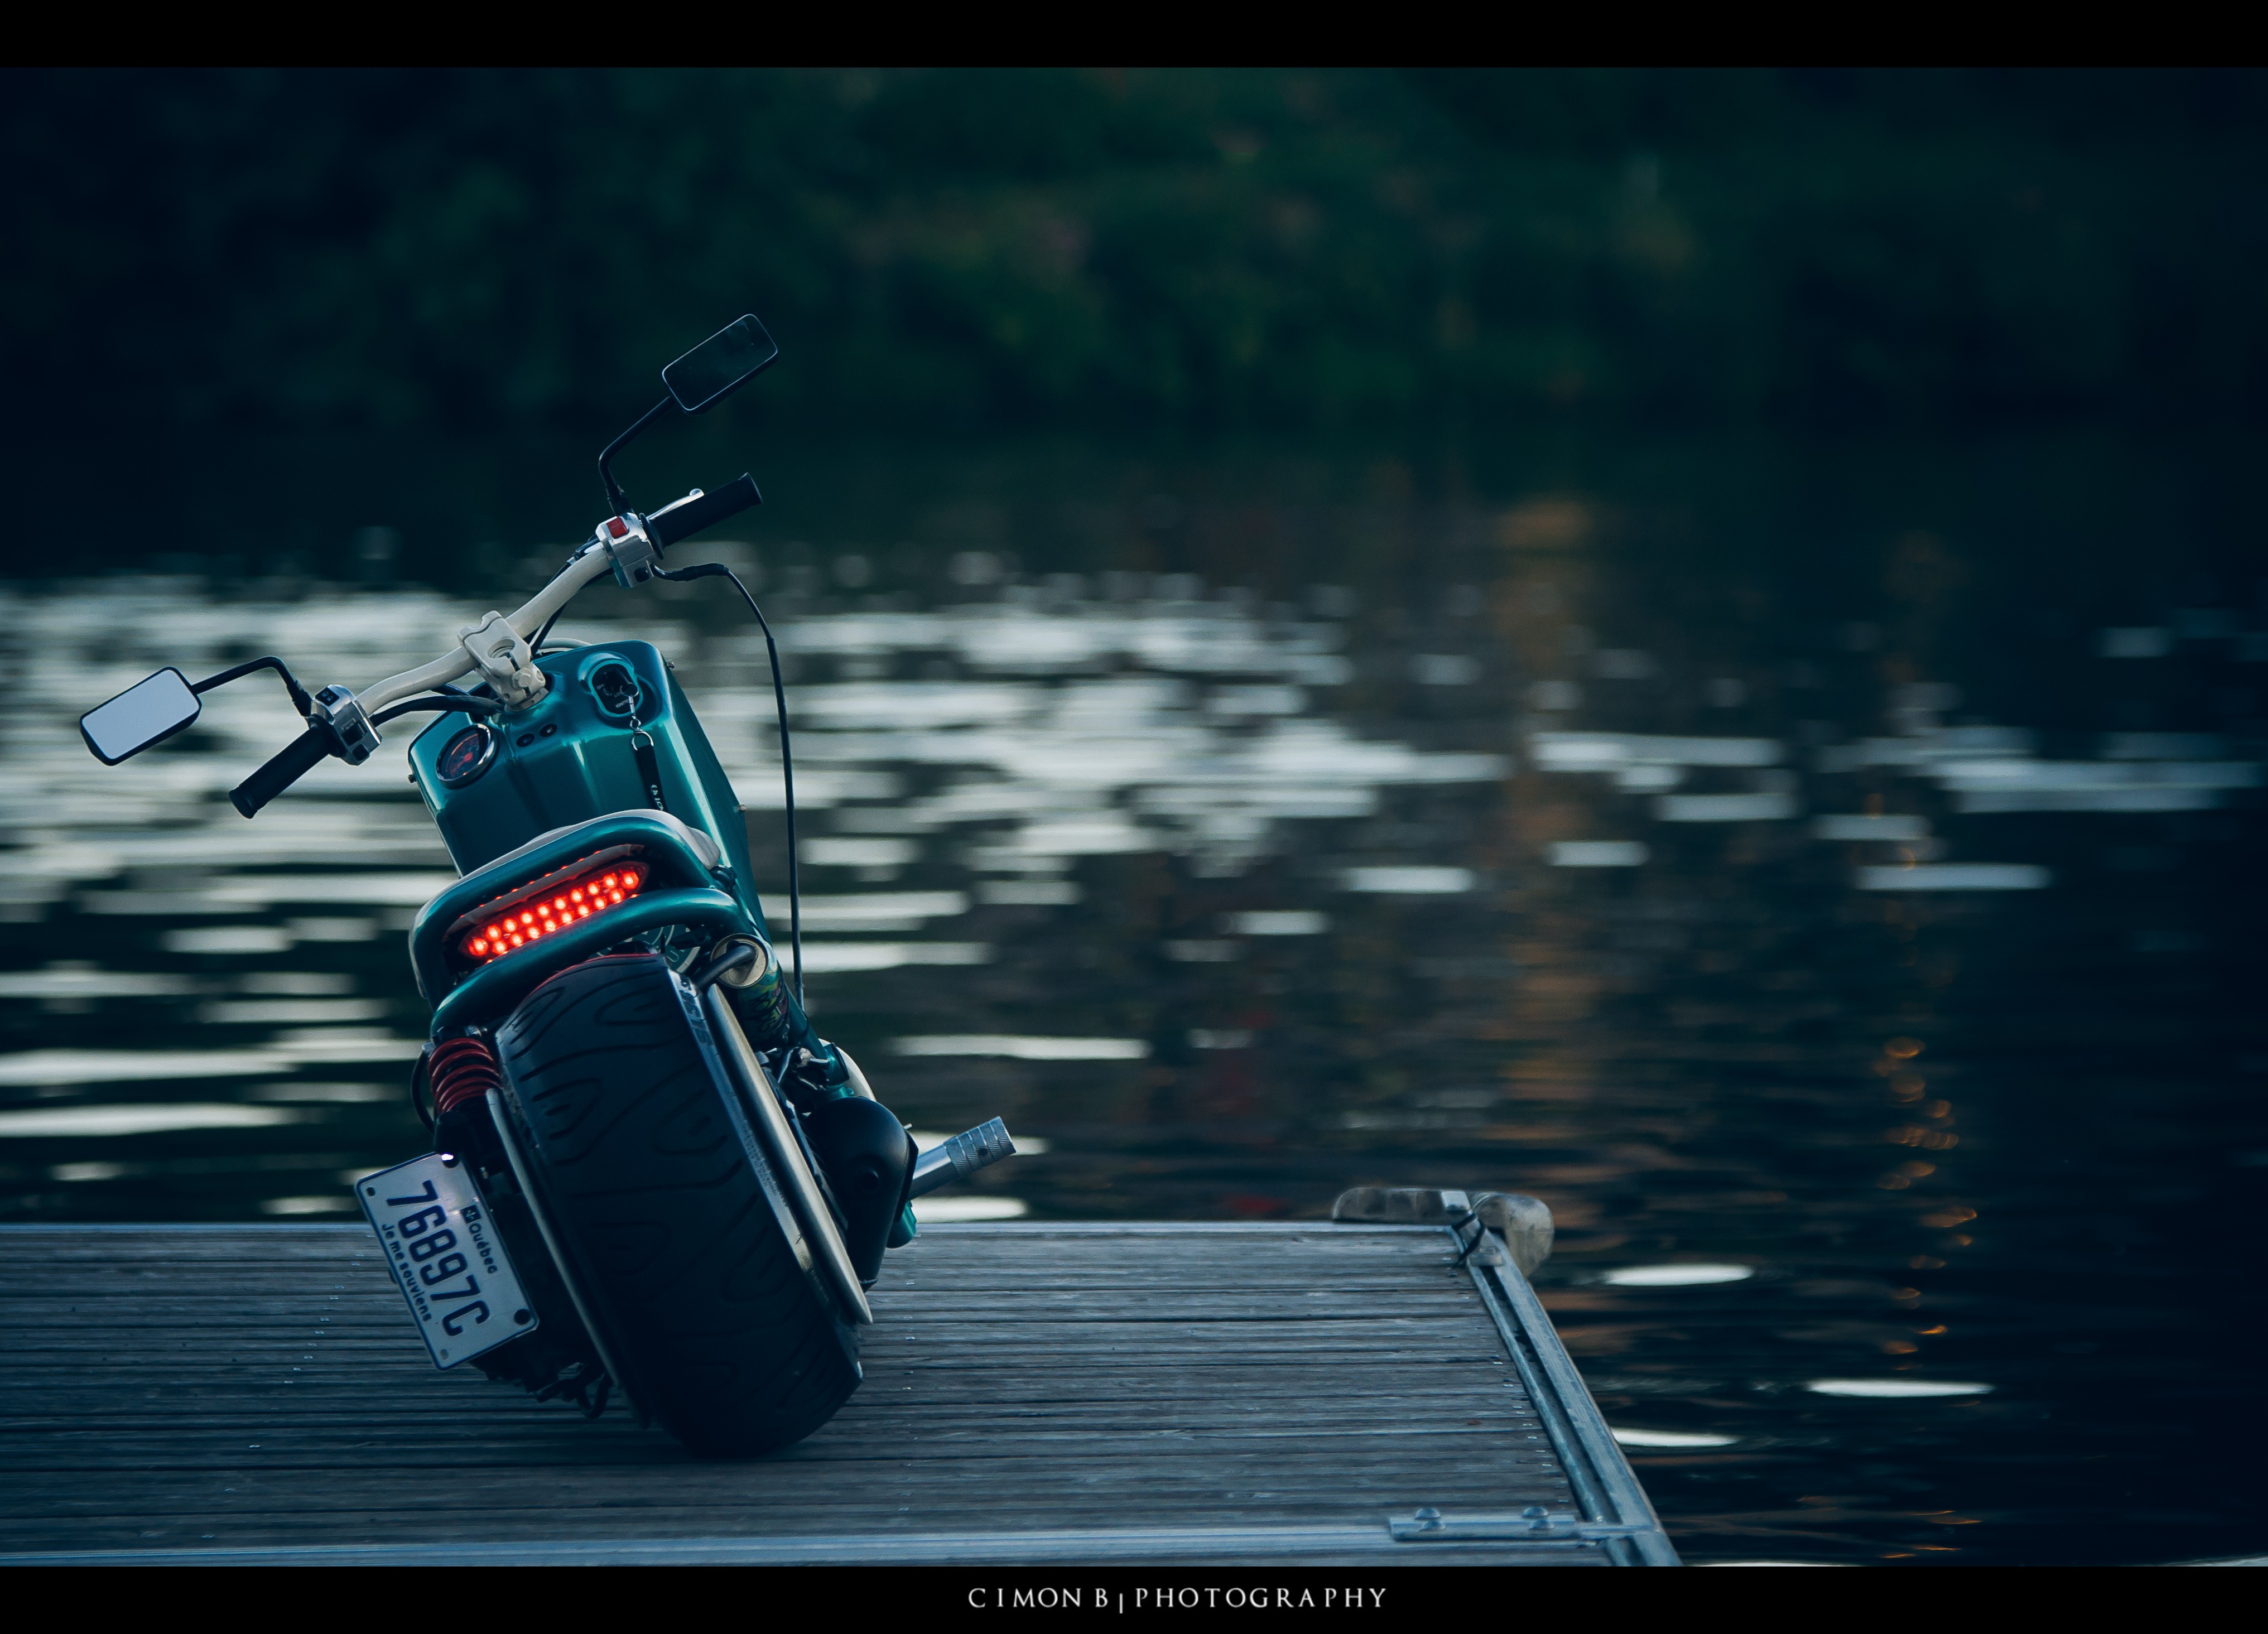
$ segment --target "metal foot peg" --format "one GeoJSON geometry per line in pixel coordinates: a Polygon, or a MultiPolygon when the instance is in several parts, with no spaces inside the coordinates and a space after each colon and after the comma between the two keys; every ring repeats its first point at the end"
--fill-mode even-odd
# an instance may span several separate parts
{"type": "Polygon", "coordinates": [[[917,1198],[951,1182],[966,1180],[990,1164],[1015,1154],[1016,1149],[1003,1120],[997,1118],[950,1139],[922,1154],[916,1163],[910,1183],[910,1196],[917,1198]]]}

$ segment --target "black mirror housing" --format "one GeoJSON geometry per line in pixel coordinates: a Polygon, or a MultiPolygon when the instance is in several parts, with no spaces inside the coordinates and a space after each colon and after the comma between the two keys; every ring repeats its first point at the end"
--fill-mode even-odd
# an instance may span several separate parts
{"type": "Polygon", "coordinates": [[[731,394],[770,365],[778,357],[778,346],[753,313],[744,315],[666,366],[661,374],[673,400],[683,413],[700,414],[731,394]]]}
{"type": "Polygon", "coordinates": [[[177,667],[160,670],[80,717],[81,733],[91,752],[105,765],[114,765],[177,734],[199,719],[202,701],[177,667]]]}

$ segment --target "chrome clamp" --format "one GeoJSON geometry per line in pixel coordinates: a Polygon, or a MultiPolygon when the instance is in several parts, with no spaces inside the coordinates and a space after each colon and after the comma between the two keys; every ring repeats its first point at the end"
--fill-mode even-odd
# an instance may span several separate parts
{"type": "Polygon", "coordinates": [[[516,632],[502,613],[490,610],[480,623],[460,628],[460,643],[476,670],[509,710],[525,709],[542,697],[548,688],[548,679],[535,665],[529,644],[516,632]]]}

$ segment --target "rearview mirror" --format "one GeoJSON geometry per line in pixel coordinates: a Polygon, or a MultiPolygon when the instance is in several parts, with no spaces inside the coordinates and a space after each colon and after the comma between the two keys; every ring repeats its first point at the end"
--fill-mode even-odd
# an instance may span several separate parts
{"type": "Polygon", "coordinates": [[[679,408],[688,414],[702,413],[751,379],[777,359],[779,349],[756,318],[748,313],[723,329],[662,370],[663,380],[679,408]]]}
{"type": "Polygon", "coordinates": [[[178,669],[169,667],[161,670],[79,718],[83,737],[92,754],[106,765],[114,765],[173,736],[192,725],[201,716],[202,702],[178,669]]]}

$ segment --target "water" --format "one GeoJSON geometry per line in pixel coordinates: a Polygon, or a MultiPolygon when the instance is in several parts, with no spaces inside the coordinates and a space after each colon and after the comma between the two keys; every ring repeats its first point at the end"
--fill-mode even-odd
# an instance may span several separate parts
{"type": "MultiPolygon", "coordinates": [[[[792,659],[813,1003],[902,1116],[932,1132],[1003,1114],[1032,1152],[932,1203],[932,1218],[1313,1218],[1359,1182],[1518,1189],[1549,1201],[1561,1226],[1544,1299],[1688,1558],[1924,1563],[2164,1560],[2260,1549],[2268,1527],[2254,1491],[2268,1057],[2257,950],[2268,643],[2243,455],[2075,435],[1980,446],[1558,445],[1538,452],[879,450],[799,457],[755,541],[715,549],[755,570],[792,659]]],[[[436,651],[460,622],[540,583],[561,551],[424,527],[373,534],[306,500],[218,566],[190,508],[148,495],[121,575],[0,588],[4,673],[0,1206],[11,1219],[347,1218],[347,1180],[420,1145],[401,1088],[423,1027],[401,934],[449,868],[388,747],[361,769],[330,764],[248,826],[224,792],[293,729],[280,688],[260,677],[212,695],[197,730],[114,771],[85,754],[75,716],[162,662],[197,673],[272,649],[308,678],[362,684],[436,651]]],[[[565,631],[647,636],[670,652],[740,791],[777,902],[781,808],[761,642],[703,588],[591,593],[565,631]]]]}

